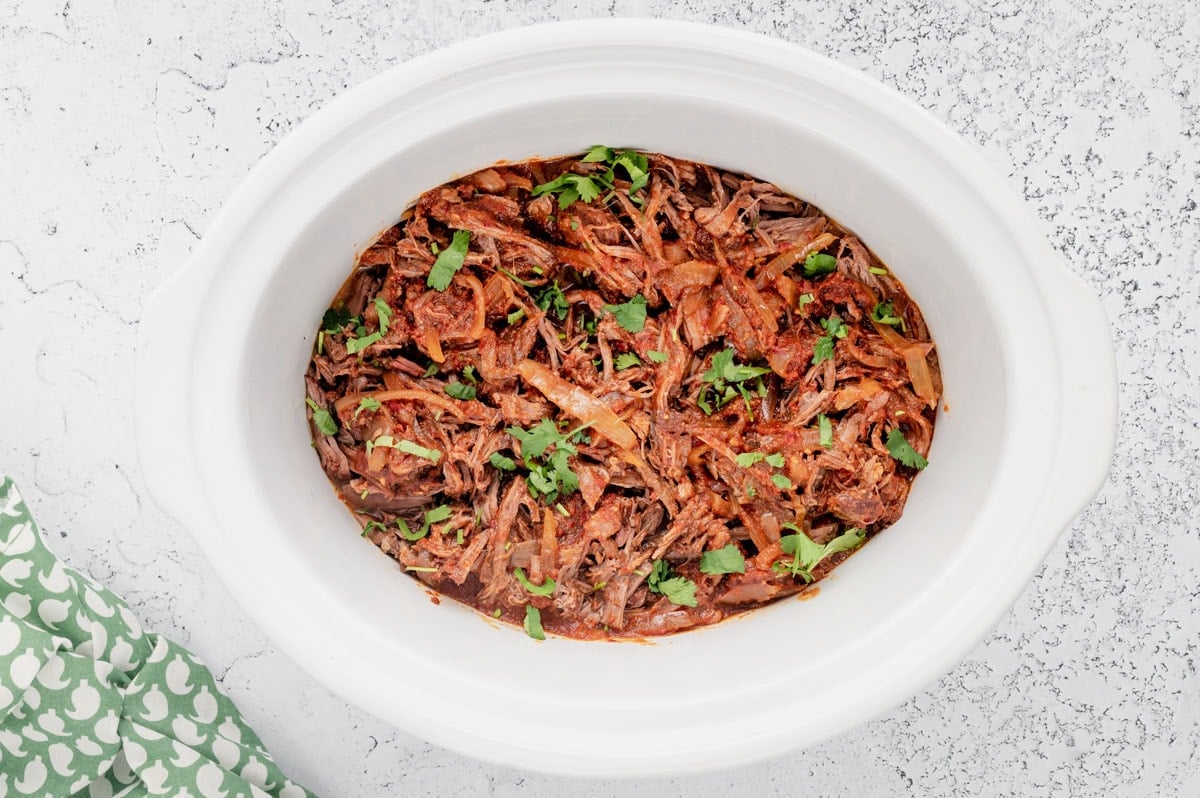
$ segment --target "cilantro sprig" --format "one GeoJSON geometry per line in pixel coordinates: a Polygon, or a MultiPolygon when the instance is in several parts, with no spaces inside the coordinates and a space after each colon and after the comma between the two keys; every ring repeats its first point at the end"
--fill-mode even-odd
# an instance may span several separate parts
{"type": "Polygon", "coordinates": [[[329,411],[319,406],[311,398],[306,398],[306,403],[312,410],[314,424],[323,435],[333,435],[337,433],[339,428],[336,420],[329,411]]]}
{"type": "Polygon", "coordinates": [[[788,523],[783,526],[795,533],[784,536],[778,541],[784,553],[792,556],[791,562],[777,562],[772,566],[775,571],[801,577],[807,583],[811,583],[814,578],[812,572],[821,561],[836,553],[853,549],[862,544],[866,538],[866,531],[856,527],[848,529],[840,535],[823,545],[816,543],[794,524],[788,523]]]}
{"type": "Polygon", "coordinates": [[[826,319],[820,320],[819,324],[827,333],[819,338],[814,342],[812,364],[816,365],[824,361],[833,359],[835,339],[844,339],[848,333],[848,329],[838,316],[832,315],[826,319]]]}
{"type": "Polygon", "coordinates": [[[716,575],[734,573],[740,574],[745,573],[745,559],[739,548],[735,544],[731,543],[719,549],[702,552],[699,568],[702,573],[716,575]]]}
{"type": "MultiPolygon", "coordinates": [[[[565,433],[561,432],[551,419],[543,419],[528,430],[513,426],[506,429],[507,433],[520,442],[523,465],[527,472],[526,483],[531,495],[543,497],[548,504],[553,504],[561,497],[572,493],[579,488],[578,476],[570,466],[569,457],[578,451],[571,438],[577,438],[583,427],[565,433]]],[[[493,459],[492,464],[498,465],[493,459]]]]}
{"type": "MultiPolygon", "coordinates": [[[[708,415],[727,404],[740,394],[750,409],[750,392],[745,383],[749,381],[771,372],[770,368],[750,366],[734,362],[734,349],[726,348],[713,355],[710,367],[701,377],[706,384],[697,396],[697,405],[708,415]]],[[[759,394],[765,391],[759,378],[759,394]]]]}
{"type": "Polygon", "coordinates": [[[915,450],[909,443],[898,426],[890,430],[886,439],[885,445],[892,457],[904,465],[920,470],[925,468],[928,464],[927,459],[915,450]]]}
{"type": "Polygon", "coordinates": [[[618,151],[603,145],[595,145],[581,160],[586,163],[605,163],[608,167],[605,172],[586,175],[565,172],[553,180],[536,186],[531,193],[534,198],[546,194],[558,195],[559,210],[564,210],[579,200],[589,204],[606,191],[613,192],[618,169],[624,172],[630,181],[629,196],[640,208],[644,203],[636,194],[649,183],[649,162],[645,156],[631,150],[618,151]]]}
{"type": "Polygon", "coordinates": [[[639,293],[623,304],[607,304],[603,306],[605,310],[613,314],[618,324],[627,331],[636,334],[643,331],[647,316],[647,302],[644,296],[639,293]]]}
{"type": "Polygon", "coordinates": [[[683,576],[674,575],[668,562],[662,559],[654,561],[651,571],[647,577],[647,586],[651,592],[663,595],[671,602],[679,606],[696,607],[697,603],[695,595],[696,587],[695,583],[683,576]]]}

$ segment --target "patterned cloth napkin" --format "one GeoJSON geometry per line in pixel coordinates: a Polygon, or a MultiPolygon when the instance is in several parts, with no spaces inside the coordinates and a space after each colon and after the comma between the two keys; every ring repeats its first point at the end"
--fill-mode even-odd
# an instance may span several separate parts
{"type": "Polygon", "coordinates": [[[253,731],[245,724],[233,703],[218,691],[211,673],[189,652],[159,635],[146,632],[121,598],[61,563],[46,547],[13,482],[0,473],[0,796],[86,796],[90,798],[159,795],[228,798],[235,796],[308,797],[310,793],[284,776],[253,731]]]}

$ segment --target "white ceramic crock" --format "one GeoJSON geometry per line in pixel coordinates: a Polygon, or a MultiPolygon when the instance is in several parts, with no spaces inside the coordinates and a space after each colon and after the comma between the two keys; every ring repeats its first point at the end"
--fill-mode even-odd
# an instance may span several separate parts
{"type": "Polygon", "coordinates": [[[716,28],[650,21],[593,21],[526,28],[477,39],[409,61],[348,92],[290,134],[229,199],[187,264],[155,293],[141,322],[136,395],[137,436],[147,482],[156,499],[191,530],[228,589],[277,645],[337,694],[414,734],[472,756],[530,770],[580,775],[625,776],[680,773],[729,767],[812,745],[892,708],[950,668],[995,625],[1036,571],[1054,540],[1101,486],[1113,451],[1116,413],[1114,361],[1107,322],[1097,301],[1065,267],[1014,194],[962,141],[913,104],[857,72],[784,42],[716,28]],[[329,486],[309,445],[301,383],[317,322],[359,251],[421,191],[492,162],[578,151],[596,143],[655,150],[751,173],[815,203],[860,235],[899,276],[922,307],[939,348],[949,410],[941,413],[928,469],[919,477],[903,518],[839,569],[810,601],[786,600],[723,624],[642,645],[533,640],[448,600],[435,607],[424,590],[365,540],[329,486]]]}

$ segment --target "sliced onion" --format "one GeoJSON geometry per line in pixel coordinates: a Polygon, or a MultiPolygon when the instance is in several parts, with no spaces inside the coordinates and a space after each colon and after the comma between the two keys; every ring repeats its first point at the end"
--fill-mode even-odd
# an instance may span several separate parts
{"type": "Polygon", "coordinates": [[[929,345],[925,343],[908,341],[891,326],[872,321],[874,327],[888,345],[903,356],[914,389],[914,393],[931,407],[936,405],[937,397],[927,359],[929,345]]]}
{"type": "Polygon", "coordinates": [[[824,233],[805,245],[795,247],[779,254],[769,262],[759,272],[759,278],[773,278],[778,276],[795,264],[806,259],[809,254],[817,252],[833,243],[837,239],[833,234],[824,233]]]}
{"type": "Polygon", "coordinates": [[[460,408],[456,405],[455,401],[428,391],[408,389],[406,390],[388,390],[372,392],[352,393],[339,398],[334,405],[340,413],[351,407],[356,407],[363,398],[372,398],[379,402],[396,401],[410,401],[438,407],[451,413],[457,418],[462,418],[463,414],[460,408]]]}
{"type": "Polygon", "coordinates": [[[424,339],[425,348],[431,359],[435,362],[440,364],[445,361],[445,356],[441,346],[441,342],[436,328],[431,326],[426,328],[424,339]]]}
{"type": "Polygon", "coordinates": [[[688,287],[706,287],[713,284],[719,272],[719,268],[716,264],[693,260],[689,260],[673,267],[663,274],[660,281],[660,286],[666,296],[675,301],[688,287]]]}
{"type": "Polygon", "coordinates": [[[637,439],[632,429],[613,412],[607,405],[578,386],[559,377],[538,362],[526,359],[516,364],[516,371],[548,399],[566,413],[605,437],[622,449],[633,449],[637,444],[637,439]]]}
{"type": "Polygon", "coordinates": [[[467,274],[460,274],[459,278],[463,280],[473,293],[475,311],[471,326],[466,335],[467,341],[477,341],[484,329],[486,320],[486,297],[483,285],[475,276],[467,274]]]}

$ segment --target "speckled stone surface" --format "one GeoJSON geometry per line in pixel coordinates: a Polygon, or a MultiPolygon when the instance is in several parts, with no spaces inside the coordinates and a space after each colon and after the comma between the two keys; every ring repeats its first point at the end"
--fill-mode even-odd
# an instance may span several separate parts
{"type": "Polygon", "coordinates": [[[945,795],[1200,795],[1200,501],[1200,336],[1200,252],[1200,8],[1191,0],[1070,0],[746,2],[707,0],[537,2],[461,0],[193,0],[173,3],[90,0],[0,0],[0,468],[15,477],[61,555],[125,596],[150,626],[194,648],[215,671],[286,768],[324,795],[945,795]],[[1113,324],[1123,412],[1112,479],[1059,543],[1009,616],[961,665],[901,708],[817,748],[735,772],[644,784],[547,778],[475,763],[398,732],[328,693],[273,648],[230,600],[186,532],[147,498],[131,436],[132,349],[141,305],[152,288],[179,267],[226,197],[251,166],[294,126],[343,89],[416,54],[478,34],[544,20],[613,15],[649,15],[719,23],[805,43],[902,91],[968,138],[1028,201],[1057,249],[1101,297],[1113,324]]]}

